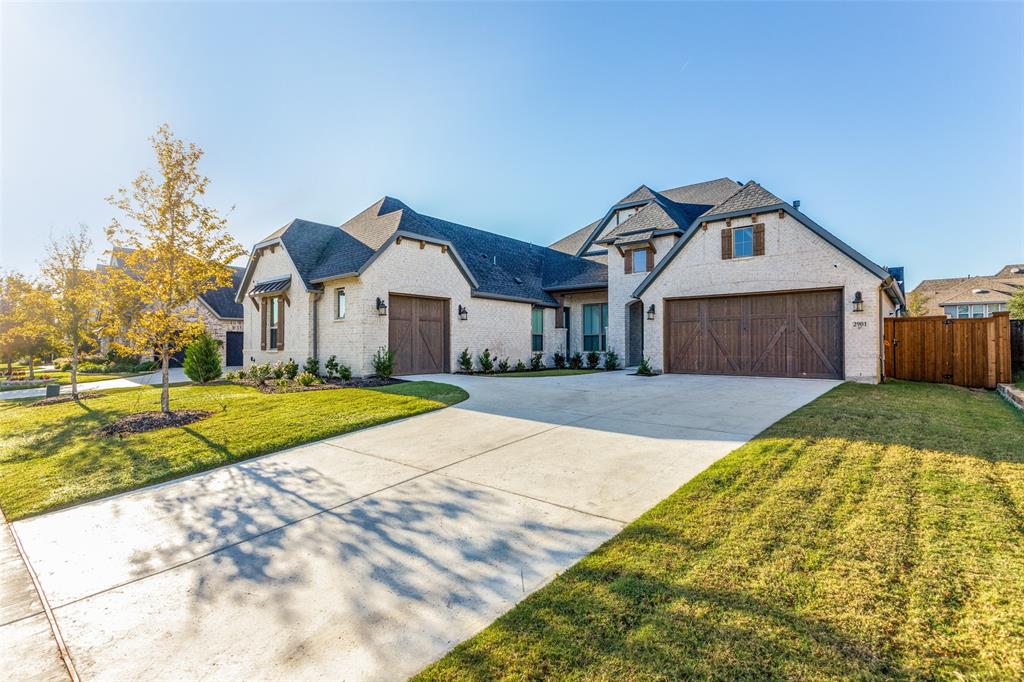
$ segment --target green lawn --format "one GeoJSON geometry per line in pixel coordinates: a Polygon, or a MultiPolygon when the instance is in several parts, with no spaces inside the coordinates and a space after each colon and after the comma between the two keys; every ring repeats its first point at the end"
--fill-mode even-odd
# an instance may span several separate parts
{"type": "Polygon", "coordinates": [[[590,369],[545,369],[543,370],[520,372],[499,373],[486,376],[491,376],[507,378],[544,377],[577,375],[594,373],[600,370],[590,369]]]}
{"type": "Polygon", "coordinates": [[[307,442],[440,408],[466,399],[467,393],[451,385],[429,382],[411,382],[374,389],[349,389],[267,394],[241,385],[181,386],[171,388],[171,409],[201,409],[215,412],[213,416],[184,427],[163,429],[121,439],[96,437],[93,432],[119,416],[134,412],[159,409],[159,388],[122,389],[108,392],[105,397],[42,407],[28,407],[25,401],[0,402],[0,507],[11,520],[82,501],[197,472],[307,442]]]}
{"type": "Polygon", "coordinates": [[[994,393],[939,385],[895,383],[878,386],[844,384],[778,423],[695,478],[586,558],[420,675],[420,680],[888,679],[1024,679],[1024,418],[994,393]]]}

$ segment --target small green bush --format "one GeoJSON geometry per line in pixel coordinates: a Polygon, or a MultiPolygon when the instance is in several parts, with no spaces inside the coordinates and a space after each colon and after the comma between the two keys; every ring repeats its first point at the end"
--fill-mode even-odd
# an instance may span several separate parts
{"type": "Polygon", "coordinates": [[[288,379],[283,378],[279,378],[275,380],[276,386],[280,389],[285,389],[289,387],[291,383],[288,379]]]}
{"type": "Polygon", "coordinates": [[[186,376],[194,382],[205,383],[218,379],[222,374],[222,369],[220,353],[217,343],[209,334],[203,333],[194,340],[186,349],[183,366],[186,376]]]}
{"type": "Polygon", "coordinates": [[[78,368],[78,372],[83,373],[101,373],[105,372],[105,367],[104,365],[91,362],[84,362],[79,364],[78,368]]]}
{"type": "Polygon", "coordinates": [[[608,348],[605,353],[604,364],[604,369],[608,371],[617,370],[619,367],[619,358],[616,352],[612,348],[608,348]]]}
{"type": "Polygon", "coordinates": [[[249,378],[255,385],[262,385],[272,376],[272,369],[270,363],[263,363],[261,364],[253,364],[249,371],[249,378]]]}
{"type": "Polygon", "coordinates": [[[290,358],[283,366],[284,372],[284,377],[290,380],[294,380],[298,374],[299,370],[299,366],[294,360],[290,358]]]}
{"type": "Polygon", "coordinates": [[[527,370],[527,366],[522,360],[518,360],[515,366],[515,372],[523,372],[527,370]]]}
{"type": "Polygon", "coordinates": [[[327,378],[333,378],[339,374],[339,364],[335,355],[331,355],[327,360],[324,365],[327,378]]]}
{"type": "Polygon", "coordinates": [[[580,352],[576,352],[569,358],[569,367],[572,369],[582,369],[583,365],[583,360],[582,356],[580,352]]]}
{"type": "Polygon", "coordinates": [[[532,355],[530,362],[530,366],[532,370],[540,370],[544,368],[543,359],[543,353],[536,353],[532,355]]]}
{"type": "Polygon", "coordinates": [[[55,365],[56,368],[61,371],[70,371],[72,367],[72,363],[69,361],[63,362],[55,365]]]}
{"type": "Polygon", "coordinates": [[[643,357],[641,362],[637,370],[637,374],[644,376],[653,376],[654,373],[650,365],[650,361],[648,357],[643,357]]]}
{"type": "Polygon", "coordinates": [[[553,359],[554,365],[556,369],[561,369],[565,368],[566,364],[566,358],[563,353],[559,351],[555,351],[553,355],[553,359]]]}
{"type": "Polygon", "coordinates": [[[596,351],[589,351],[586,356],[587,366],[590,369],[596,369],[600,361],[600,354],[596,351]]]}
{"type": "Polygon", "coordinates": [[[466,373],[472,373],[473,363],[472,357],[467,347],[460,354],[458,358],[458,364],[461,370],[466,373]]]}
{"type": "Polygon", "coordinates": [[[489,373],[493,371],[494,367],[494,360],[488,348],[486,349],[478,357],[478,361],[482,372],[489,373]]]}
{"type": "Polygon", "coordinates": [[[394,364],[395,352],[381,346],[371,360],[374,371],[374,375],[380,378],[388,378],[392,376],[394,369],[394,364]]]}
{"type": "Polygon", "coordinates": [[[319,382],[318,376],[308,371],[304,371],[296,377],[296,382],[302,386],[307,387],[315,384],[319,382]]]}
{"type": "Polygon", "coordinates": [[[337,369],[337,373],[340,379],[344,381],[349,381],[352,377],[352,373],[351,368],[345,365],[338,365],[337,369]]]}
{"type": "Polygon", "coordinates": [[[303,372],[311,374],[314,376],[318,376],[320,372],[320,364],[318,358],[308,357],[303,366],[303,372]]]}
{"type": "Polygon", "coordinates": [[[134,372],[151,372],[157,369],[158,365],[157,361],[150,360],[148,361],[143,361],[136,365],[133,369],[134,372]]]}
{"type": "Polygon", "coordinates": [[[506,358],[499,361],[497,365],[498,372],[505,373],[509,372],[510,366],[510,362],[508,358],[506,358]]]}
{"type": "Polygon", "coordinates": [[[228,382],[232,382],[233,383],[239,381],[239,372],[229,371],[224,374],[223,379],[228,382]]]}

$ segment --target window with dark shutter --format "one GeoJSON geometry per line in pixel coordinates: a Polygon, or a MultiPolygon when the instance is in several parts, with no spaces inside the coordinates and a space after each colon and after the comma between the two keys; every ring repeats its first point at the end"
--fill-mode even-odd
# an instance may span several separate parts
{"type": "Polygon", "coordinates": [[[732,229],[724,229],[721,233],[721,255],[722,259],[732,259],[732,229]]]}
{"type": "Polygon", "coordinates": [[[765,251],[765,226],[762,222],[758,224],[754,225],[753,236],[753,255],[756,256],[764,255],[765,251]]]}
{"type": "Polygon", "coordinates": [[[268,299],[264,298],[260,307],[261,311],[261,321],[260,325],[261,333],[260,350],[267,350],[268,311],[268,299]]]}
{"type": "Polygon", "coordinates": [[[285,306],[283,297],[279,297],[275,299],[278,303],[278,324],[277,349],[282,350],[284,349],[285,329],[285,306]]]}

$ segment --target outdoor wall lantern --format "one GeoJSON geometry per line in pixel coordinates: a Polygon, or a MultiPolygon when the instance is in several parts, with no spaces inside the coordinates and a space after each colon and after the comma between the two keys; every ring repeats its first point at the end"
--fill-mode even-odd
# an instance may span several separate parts
{"type": "Polygon", "coordinates": [[[377,296],[376,303],[376,308],[379,316],[387,316],[387,306],[383,299],[377,296]]]}
{"type": "Polygon", "coordinates": [[[647,311],[647,319],[650,320],[654,320],[655,318],[655,305],[652,303],[649,307],[647,311]]]}
{"type": "Polygon", "coordinates": [[[468,309],[461,304],[459,304],[458,309],[458,315],[459,319],[464,321],[468,319],[468,309]]]}
{"type": "Polygon", "coordinates": [[[853,312],[863,312],[863,299],[861,291],[857,291],[854,295],[853,302],[853,312]]]}

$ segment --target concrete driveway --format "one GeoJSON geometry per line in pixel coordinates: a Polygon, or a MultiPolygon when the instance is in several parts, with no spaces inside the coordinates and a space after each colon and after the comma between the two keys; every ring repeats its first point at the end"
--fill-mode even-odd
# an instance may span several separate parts
{"type": "Polygon", "coordinates": [[[687,480],[773,422],[839,383],[826,381],[694,376],[634,377],[618,372],[557,378],[430,377],[466,387],[471,399],[457,406],[14,524],[77,670],[83,679],[403,679],[445,653],[582,557],[687,480]]]}

